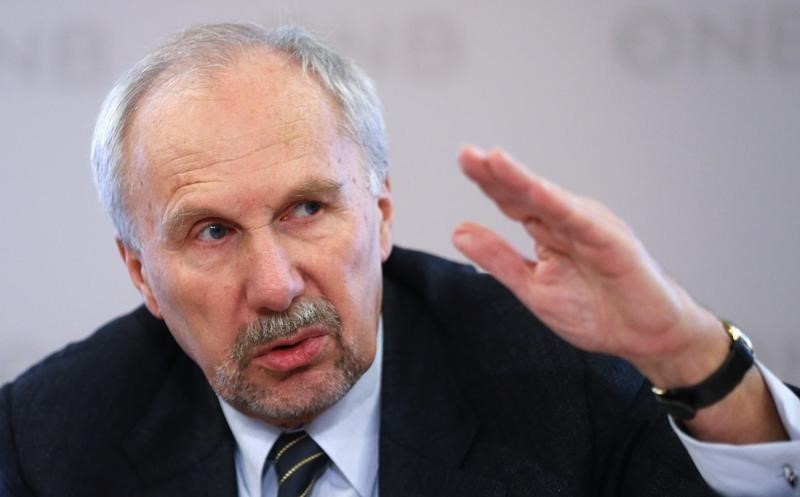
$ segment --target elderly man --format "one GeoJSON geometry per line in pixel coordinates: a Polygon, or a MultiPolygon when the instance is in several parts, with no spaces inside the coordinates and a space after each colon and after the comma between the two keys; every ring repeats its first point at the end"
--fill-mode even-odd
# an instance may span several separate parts
{"type": "Polygon", "coordinates": [[[466,223],[454,232],[455,246],[494,276],[391,245],[392,210],[381,107],[367,76],[299,29],[286,28],[268,32],[254,26],[214,25],[189,30],[141,61],[114,87],[99,114],[92,159],[97,187],[117,229],[119,252],[146,306],[103,327],[91,337],[52,356],[3,388],[0,398],[0,487],[2,495],[159,496],[173,495],[314,496],[714,495],[709,485],[729,495],[795,495],[800,400],[753,361],[751,349],[736,328],[718,320],[665,275],[624,224],[604,208],[532,175],[503,152],[466,148],[459,157],[465,173],[536,241],[536,261],[520,254],[486,228],[466,223]]]}

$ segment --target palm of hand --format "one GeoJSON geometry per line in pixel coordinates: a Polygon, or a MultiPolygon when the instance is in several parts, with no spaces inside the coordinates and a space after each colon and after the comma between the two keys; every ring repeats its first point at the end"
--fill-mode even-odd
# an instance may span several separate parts
{"type": "Polygon", "coordinates": [[[487,155],[468,149],[462,155],[461,160],[466,174],[478,184],[506,215],[522,224],[535,241],[537,261],[522,255],[492,231],[473,223],[465,223],[456,230],[453,243],[468,257],[492,274],[505,285],[538,317],[565,340],[582,349],[607,353],[631,359],[661,353],[678,343],[672,331],[679,323],[685,296],[682,290],[665,276],[626,225],[604,207],[590,200],[575,196],[546,181],[533,176],[502,153],[494,152],[487,155]]]}

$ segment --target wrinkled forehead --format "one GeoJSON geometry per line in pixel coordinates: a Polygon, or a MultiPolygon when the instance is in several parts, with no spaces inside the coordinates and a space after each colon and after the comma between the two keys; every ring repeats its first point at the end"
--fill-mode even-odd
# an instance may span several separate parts
{"type": "MultiPolygon", "coordinates": [[[[253,153],[268,150],[274,157],[296,157],[324,153],[331,143],[349,141],[349,134],[343,129],[341,112],[333,98],[314,78],[304,74],[298,64],[284,55],[261,52],[244,56],[239,60],[212,73],[204,74],[185,72],[164,80],[143,98],[135,113],[125,146],[129,192],[139,187],[154,187],[164,179],[205,161],[239,163],[238,159],[253,153]]],[[[359,160],[363,169],[363,158],[359,147],[359,160]]]]}
{"type": "Polygon", "coordinates": [[[308,138],[334,131],[343,132],[341,112],[333,97],[311,76],[304,73],[298,63],[284,54],[255,49],[241,54],[238,58],[224,66],[205,65],[174,68],[160,78],[141,100],[133,117],[127,142],[152,147],[157,144],[167,149],[151,152],[168,152],[172,149],[191,147],[194,143],[200,149],[209,146],[235,148],[241,139],[259,135],[304,133],[308,138]],[[327,129],[331,122],[337,126],[336,130],[327,129]]]}

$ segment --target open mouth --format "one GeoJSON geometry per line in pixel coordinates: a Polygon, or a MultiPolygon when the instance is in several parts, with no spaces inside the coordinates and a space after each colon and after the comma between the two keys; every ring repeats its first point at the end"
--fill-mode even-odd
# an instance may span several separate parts
{"type": "Polygon", "coordinates": [[[329,336],[324,330],[316,329],[302,331],[291,337],[273,342],[257,352],[253,360],[257,364],[269,370],[282,373],[313,364],[320,355],[329,336]]]}

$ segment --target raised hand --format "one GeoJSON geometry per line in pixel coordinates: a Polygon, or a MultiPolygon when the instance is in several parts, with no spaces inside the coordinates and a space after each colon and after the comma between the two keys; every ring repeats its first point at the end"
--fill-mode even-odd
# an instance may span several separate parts
{"type": "MultiPolygon", "coordinates": [[[[646,361],[652,357],[669,357],[680,354],[691,338],[685,335],[698,325],[687,326],[686,320],[697,320],[701,314],[683,290],[663,273],[628,227],[605,207],[592,200],[575,195],[529,172],[500,150],[485,154],[473,148],[466,148],[459,157],[464,171],[499,207],[510,218],[521,223],[535,241],[536,260],[522,254],[490,230],[472,223],[464,223],[455,231],[454,244],[468,257],[499,279],[538,317],[565,339],[580,348],[617,355],[635,362],[646,361]]],[[[726,339],[719,328],[719,342],[724,344],[726,339]]],[[[712,326],[719,326],[711,316],[712,326]]]]}
{"type": "MultiPolygon", "coordinates": [[[[720,366],[727,354],[730,341],[715,316],[693,301],[683,289],[668,277],[647,252],[630,228],[605,207],[595,201],[571,193],[531,173],[499,149],[485,154],[472,146],[461,152],[460,162],[464,171],[509,218],[522,224],[535,242],[535,256],[522,254],[491,230],[474,223],[463,223],[454,231],[453,242],[460,251],[503,283],[540,319],[564,339],[582,349],[606,353],[627,359],[655,384],[662,387],[688,386],[700,382],[720,366]]],[[[759,372],[754,367],[733,396],[701,412],[689,425],[700,438],[740,442],[782,438],[786,436],[759,372]],[[720,423],[719,409],[738,412],[739,418],[720,423]],[[751,429],[745,436],[738,430],[751,429]]]]}

